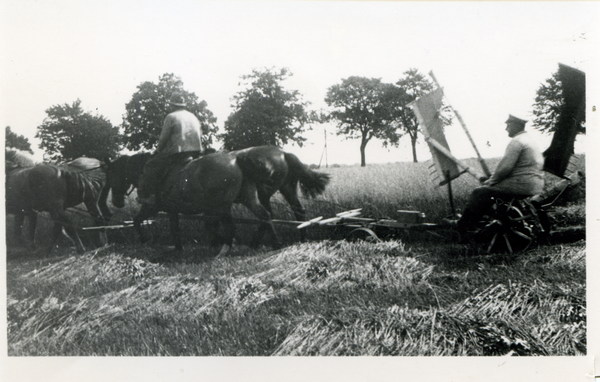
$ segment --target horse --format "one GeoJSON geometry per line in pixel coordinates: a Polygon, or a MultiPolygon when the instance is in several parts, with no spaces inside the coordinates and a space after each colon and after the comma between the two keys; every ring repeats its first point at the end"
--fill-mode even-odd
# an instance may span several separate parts
{"type": "MultiPolygon", "coordinates": [[[[270,221],[272,214],[270,203],[270,197],[278,190],[282,193],[292,208],[297,219],[301,221],[305,220],[305,212],[298,199],[297,190],[299,182],[305,195],[313,197],[323,192],[329,180],[329,175],[313,171],[303,164],[295,155],[285,152],[275,146],[260,146],[228,153],[224,152],[216,153],[222,155],[227,155],[235,159],[235,165],[242,171],[243,177],[239,195],[235,198],[234,203],[240,203],[247,206],[261,221],[261,225],[252,242],[251,246],[257,246],[267,230],[271,231],[278,245],[279,240],[270,221]]],[[[108,167],[106,188],[112,190],[112,203],[118,208],[123,208],[125,197],[138,186],[144,165],[152,156],[148,153],[139,153],[130,156],[124,155],[111,162],[107,160],[108,167]]],[[[176,239],[176,247],[181,248],[180,242],[176,239]]]]}
{"type": "MultiPolygon", "coordinates": [[[[272,216],[273,214],[270,202],[271,197],[278,191],[281,193],[290,206],[297,221],[306,221],[306,215],[305,210],[298,198],[298,185],[305,197],[314,198],[323,193],[330,180],[329,174],[314,171],[300,161],[296,155],[284,151],[280,148],[275,146],[257,146],[231,152],[236,156],[238,164],[246,176],[246,180],[251,186],[257,188],[258,196],[261,203],[272,216]]],[[[262,224],[254,240],[253,245],[257,245],[268,227],[262,224]]],[[[305,240],[305,231],[301,230],[301,236],[305,240]]]]}
{"type": "MultiPolygon", "coordinates": [[[[17,149],[8,146],[5,150],[5,191],[7,188],[9,175],[15,171],[20,172],[19,170],[35,166],[38,163],[33,156],[28,152],[17,149]]],[[[25,214],[16,214],[16,227],[17,234],[16,236],[20,241],[22,237],[21,232],[25,214]]],[[[35,223],[35,216],[32,218],[30,214],[29,217],[30,225],[35,223]]],[[[8,211],[8,202],[6,206],[8,211]]]]}
{"type": "Polygon", "coordinates": [[[97,225],[101,223],[112,215],[106,204],[98,204],[98,200],[105,200],[105,197],[101,197],[106,177],[101,161],[91,158],[82,157],[61,165],[44,163],[38,163],[22,168],[22,162],[14,161],[7,154],[6,168],[12,171],[6,173],[6,212],[15,214],[16,236],[21,239],[23,222],[26,215],[30,220],[29,241],[34,246],[34,238],[37,221],[37,211],[44,211],[49,212],[54,222],[51,240],[46,252],[50,254],[63,228],[68,238],[75,243],[78,252],[83,252],[85,248],[66,213],[66,209],[84,203],[88,211],[97,225]]]}
{"type": "MultiPolygon", "coordinates": [[[[142,242],[147,241],[140,226],[143,221],[161,211],[166,211],[169,217],[171,232],[177,250],[182,250],[182,244],[179,232],[179,223],[178,214],[198,214],[203,213],[218,219],[224,229],[225,235],[222,239],[223,245],[217,257],[227,254],[232,245],[235,229],[231,209],[234,202],[242,196],[244,204],[254,212],[259,218],[269,224],[270,217],[267,211],[261,206],[257,196],[242,189],[243,179],[242,171],[236,163],[236,158],[230,154],[221,152],[202,156],[196,159],[190,158],[173,166],[161,183],[156,205],[143,204],[139,212],[134,218],[134,226],[142,242]]],[[[132,181],[137,183],[144,163],[150,158],[149,154],[144,153],[131,156],[122,156],[113,161],[108,161],[106,189],[111,189],[113,193],[113,204],[120,209],[124,206],[124,196],[132,181]]],[[[213,224],[208,226],[215,235],[214,245],[218,240],[217,225],[213,224]]]]}

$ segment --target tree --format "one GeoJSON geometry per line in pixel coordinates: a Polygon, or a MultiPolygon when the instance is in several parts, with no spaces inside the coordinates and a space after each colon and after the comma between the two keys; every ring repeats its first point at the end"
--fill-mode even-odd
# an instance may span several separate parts
{"type": "Polygon", "coordinates": [[[15,134],[17,133],[12,132],[10,126],[7,126],[5,130],[5,145],[7,148],[10,147],[20,150],[29,152],[33,155],[33,152],[31,148],[31,144],[27,138],[21,135],[15,134]]]}
{"type": "MultiPolygon", "coordinates": [[[[434,89],[432,82],[427,79],[423,74],[419,73],[417,69],[411,68],[403,73],[404,77],[399,80],[396,84],[402,91],[398,92],[402,95],[396,108],[396,122],[399,128],[405,132],[410,136],[413,156],[413,162],[418,162],[416,149],[416,145],[418,140],[419,127],[417,118],[411,108],[406,106],[411,102],[434,89]]],[[[443,122],[447,125],[451,123],[451,119],[446,117],[443,122]]]]}
{"type": "Polygon", "coordinates": [[[199,100],[195,93],[186,91],[180,78],[171,73],[167,73],[159,77],[158,84],[148,81],[144,82],[137,87],[137,91],[133,94],[130,102],[126,104],[126,113],[123,117],[123,144],[128,149],[134,151],[144,148],[150,150],[157,145],[164,120],[168,113],[168,101],[173,93],[178,92],[184,95],[188,110],[198,118],[201,124],[203,148],[209,148],[212,144],[217,128],[216,123],[217,119],[207,107],[207,103],[199,100]]]}
{"type": "MultiPolygon", "coordinates": [[[[533,113],[535,117],[532,124],[535,128],[542,132],[549,134],[554,132],[560,115],[565,105],[562,87],[562,84],[559,78],[559,71],[555,71],[550,78],[546,79],[546,82],[541,84],[536,93],[535,103],[533,105],[533,113]]],[[[578,133],[586,134],[585,122],[584,118],[578,127],[578,133]]]]}
{"type": "Polygon", "coordinates": [[[57,161],[75,159],[82,156],[93,158],[102,159],[108,156],[115,156],[120,150],[120,140],[118,128],[113,126],[104,116],[96,116],[84,112],[81,106],[81,102],[78,98],[73,104],[55,105],[46,110],[48,117],[44,119],[43,124],[37,127],[36,137],[41,139],[40,147],[45,150],[50,159],[57,161]]]}
{"type": "Polygon", "coordinates": [[[325,100],[328,106],[335,108],[329,115],[338,121],[338,135],[345,135],[347,139],[360,139],[361,167],[366,166],[366,157],[365,152],[366,146],[371,139],[376,138],[383,141],[383,146],[392,145],[397,145],[400,137],[392,123],[395,118],[395,105],[400,95],[394,85],[382,83],[380,79],[354,76],[342,80],[342,83],[331,86],[328,90],[325,100]]]}
{"type": "Polygon", "coordinates": [[[252,74],[241,76],[246,88],[232,97],[234,112],[230,115],[225,123],[225,133],[220,135],[225,149],[233,150],[262,145],[269,145],[282,146],[290,142],[297,143],[300,147],[305,140],[300,134],[304,131],[304,125],[311,120],[311,115],[306,109],[309,103],[303,101],[300,93],[296,90],[285,90],[280,83],[293,74],[287,68],[277,69],[252,70],[252,74]]]}

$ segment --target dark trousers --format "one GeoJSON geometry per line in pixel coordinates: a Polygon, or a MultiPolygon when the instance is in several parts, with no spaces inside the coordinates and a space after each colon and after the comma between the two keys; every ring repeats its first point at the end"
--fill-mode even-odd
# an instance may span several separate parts
{"type": "Polygon", "coordinates": [[[169,170],[175,165],[182,164],[191,159],[199,158],[200,154],[199,152],[180,152],[182,153],[170,154],[162,154],[160,153],[152,157],[144,166],[143,173],[138,186],[138,196],[144,198],[157,193],[159,184],[162,183],[168,174],[169,170]]]}
{"type": "Polygon", "coordinates": [[[474,189],[471,194],[462,216],[458,222],[458,227],[459,231],[465,232],[474,227],[477,222],[481,220],[483,216],[490,213],[494,202],[492,198],[497,198],[508,201],[516,197],[519,198],[524,198],[531,195],[521,195],[498,190],[489,186],[482,186],[474,189]]]}

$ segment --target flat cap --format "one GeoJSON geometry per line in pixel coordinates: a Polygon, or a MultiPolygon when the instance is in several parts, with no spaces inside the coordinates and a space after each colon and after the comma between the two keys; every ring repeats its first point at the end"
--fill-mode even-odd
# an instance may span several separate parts
{"type": "Polygon", "coordinates": [[[182,93],[173,93],[168,103],[175,106],[184,107],[186,106],[185,99],[182,93]]]}
{"type": "Polygon", "coordinates": [[[505,123],[513,123],[525,125],[528,121],[514,116],[510,114],[509,115],[509,116],[505,123]]]}

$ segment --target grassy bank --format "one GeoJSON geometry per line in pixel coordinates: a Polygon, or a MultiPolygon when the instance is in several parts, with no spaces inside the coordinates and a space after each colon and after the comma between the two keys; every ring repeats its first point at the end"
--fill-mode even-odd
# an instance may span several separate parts
{"type": "Polygon", "coordinates": [[[202,248],[187,248],[182,254],[155,247],[110,246],[81,256],[68,256],[47,260],[20,258],[10,262],[8,268],[8,351],[11,356],[32,355],[406,355],[580,355],[586,352],[585,243],[541,248],[520,256],[480,256],[461,246],[420,248],[393,241],[377,244],[324,241],[294,245],[277,252],[252,252],[241,246],[232,257],[217,260],[205,255],[202,248]]]}

